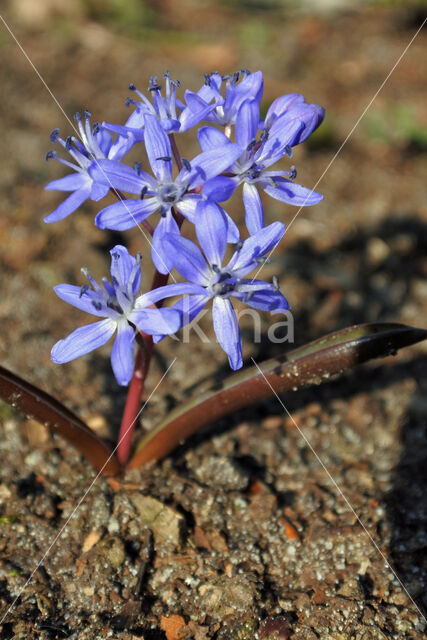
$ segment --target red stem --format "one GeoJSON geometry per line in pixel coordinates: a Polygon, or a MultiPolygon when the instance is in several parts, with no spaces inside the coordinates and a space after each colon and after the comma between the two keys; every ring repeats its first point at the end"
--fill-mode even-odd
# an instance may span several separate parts
{"type": "MultiPolygon", "coordinates": [[[[140,336],[143,339],[139,341],[133,375],[129,387],[119,433],[117,449],[117,456],[120,463],[124,466],[127,464],[131,449],[132,435],[137,420],[146,377],[148,373],[153,347],[153,341],[151,336],[141,332],[140,336]]],[[[151,289],[152,290],[167,284],[169,274],[162,274],[156,270],[154,274],[151,289]]],[[[169,134],[172,151],[178,170],[181,170],[183,165],[173,134],[169,134]]],[[[185,218],[178,211],[172,209],[173,215],[177,223],[180,229],[185,218]]],[[[123,194],[114,190],[115,195],[120,199],[123,199],[123,194]]],[[[149,225],[151,229],[150,233],[153,235],[153,228],[149,225]]],[[[161,307],[161,300],[156,306],[161,307]]]]}

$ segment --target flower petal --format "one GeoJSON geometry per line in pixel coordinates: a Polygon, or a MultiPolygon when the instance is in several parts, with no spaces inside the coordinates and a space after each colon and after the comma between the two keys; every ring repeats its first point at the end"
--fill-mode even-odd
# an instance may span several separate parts
{"type": "Polygon", "coordinates": [[[195,223],[196,210],[198,202],[200,201],[202,196],[199,194],[186,193],[175,205],[176,209],[183,215],[192,223],[195,223]]]}
{"type": "Polygon", "coordinates": [[[144,186],[148,186],[150,189],[154,189],[157,184],[153,177],[142,170],[138,172],[134,169],[118,161],[105,159],[94,161],[89,168],[89,173],[93,180],[112,188],[117,189],[134,194],[140,195],[144,186]]]}
{"type": "Polygon", "coordinates": [[[207,126],[200,128],[197,135],[199,143],[203,151],[215,150],[219,147],[224,146],[229,143],[229,140],[222,131],[213,127],[207,126]]]}
{"type": "Polygon", "coordinates": [[[270,129],[274,121],[288,111],[289,109],[301,104],[305,104],[305,97],[301,94],[294,93],[292,94],[287,94],[276,98],[270,106],[267,112],[264,124],[266,130],[270,129]]]}
{"type": "Polygon", "coordinates": [[[128,385],[132,377],[134,366],[134,356],[135,334],[134,328],[123,319],[117,326],[117,336],[114,342],[111,354],[111,363],[114,374],[119,385],[124,386],[128,385]]]}
{"type": "Polygon", "coordinates": [[[95,224],[101,229],[105,229],[124,230],[132,228],[136,226],[154,212],[159,206],[157,198],[147,198],[142,200],[141,199],[135,200],[132,199],[120,201],[106,207],[99,212],[95,218],[95,224]]]}
{"type": "Polygon", "coordinates": [[[264,227],[264,214],[261,199],[258,191],[255,185],[245,182],[243,186],[243,200],[245,208],[245,220],[248,231],[252,235],[264,227]]]}
{"type": "Polygon", "coordinates": [[[232,268],[234,272],[252,267],[257,258],[262,257],[273,249],[278,243],[285,232],[285,225],[278,220],[254,234],[244,241],[241,249],[235,253],[229,263],[228,268],[232,268]]]}
{"type": "Polygon", "coordinates": [[[214,202],[209,200],[202,200],[198,203],[195,226],[197,237],[200,245],[209,263],[220,267],[225,253],[227,242],[227,220],[221,207],[214,202]]]}
{"type": "Polygon", "coordinates": [[[323,195],[293,182],[283,177],[274,178],[275,188],[268,182],[264,184],[261,181],[260,184],[267,194],[280,201],[296,206],[307,206],[316,204],[322,200],[323,200],[323,195]]]}
{"type": "Polygon", "coordinates": [[[219,296],[215,296],[213,303],[213,324],[216,335],[221,346],[228,356],[231,368],[235,370],[241,368],[243,364],[242,353],[241,336],[236,315],[229,299],[225,299],[219,296]]]}
{"type": "Polygon", "coordinates": [[[73,192],[51,213],[44,218],[45,223],[51,223],[62,220],[72,213],[89,197],[91,188],[91,181],[83,187],[73,192]]]}
{"type": "Polygon", "coordinates": [[[225,176],[216,176],[204,184],[203,189],[203,195],[208,198],[217,202],[222,202],[228,200],[231,196],[239,183],[239,177],[233,178],[225,176]]]}
{"type": "Polygon", "coordinates": [[[209,268],[199,248],[192,241],[177,234],[166,234],[163,236],[165,249],[173,265],[186,280],[198,284],[207,286],[209,282],[209,268]]]}
{"type": "Polygon", "coordinates": [[[246,150],[248,146],[256,137],[259,121],[259,104],[254,100],[245,100],[240,107],[237,115],[235,128],[236,140],[237,144],[243,149],[246,150]]]}
{"type": "Polygon", "coordinates": [[[155,229],[152,239],[151,253],[152,259],[156,268],[160,273],[165,274],[170,272],[174,266],[174,257],[170,250],[166,248],[165,241],[165,234],[179,237],[179,228],[170,211],[162,218],[155,229]]]}
{"type": "Polygon", "coordinates": [[[59,179],[50,182],[43,188],[46,190],[74,191],[79,189],[87,184],[91,182],[86,173],[80,173],[76,172],[68,175],[59,179]]]}
{"type": "Polygon", "coordinates": [[[64,339],[57,342],[53,347],[51,351],[51,358],[54,363],[65,363],[73,360],[82,355],[86,354],[103,345],[108,341],[115,331],[117,324],[114,320],[108,318],[102,321],[80,327],[74,331],[64,339]]]}
{"type": "Polygon", "coordinates": [[[191,162],[191,170],[188,174],[184,168],[178,176],[177,181],[184,179],[190,188],[194,188],[201,185],[208,180],[228,169],[241,154],[241,150],[239,146],[233,143],[229,143],[213,150],[203,152],[194,158],[191,162]]]}
{"type": "Polygon", "coordinates": [[[199,285],[187,282],[185,283],[175,283],[156,288],[138,297],[135,301],[134,309],[142,309],[147,307],[169,297],[187,294],[205,295],[205,289],[199,285]]]}
{"type": "Polygon", "coordinates": [[[86,291],[80,287],[64,283],[54,287],[54,291],[61,299],[79,309],[86,312],[99,317],[106,317],[105,308],[102,310],[97,310],[92,301],[97,301],[99,297],[92,295],[95,293],[90,289],[86,291]]]}
{"type": "MultiPolygon", "coordinates": [[[[279,312],[288,310],[291,307],[285,297],[278,291],[273,288],[273,286],[268,283],[264,283],[266,288],[250,290],[251,281],[248,279],[248,285],[241,287],[249,290],[245,291],[238,291],[239,286],[237,286],[233,296],[239,299],[246,304],[254,308],[270,312],[279,312]]],[[[260,283],[260,281],[255,280],[254,283],[260,283]]]]}
{"type": "Polygon", "coordinates": [[[151,168],[157,179],[162,182],[170,182],[172,179],[172,155],[171,146],[167,135],[155,116],[149,114],[145,114],[145,133],[144,140],[151,168]],[[170,157],[170,161],[165,159],[170,157]]]}
{"type": "Polygon", "coordinates": [[[148,309],[133,310],[129,316],[129,320],[135,324],[140,330],[151,335],[155,335],[160,334],[164,335],[176,333],[181,325],[180,321],[181,317],[178,311],[174,310],[173,308],[157,309],[158,308],[152,309],[148,308],[148,309]]]}
{"type": "Polygon", "coordinates": [[[119,284],[121,290],[128,291],[130,278],[134,273],[137,262],[136,258],[130,255],[126,247],[122,245],[117,245],[112,249],[110,250],[111,260],[111,276],[116,279],[119,284]]]}

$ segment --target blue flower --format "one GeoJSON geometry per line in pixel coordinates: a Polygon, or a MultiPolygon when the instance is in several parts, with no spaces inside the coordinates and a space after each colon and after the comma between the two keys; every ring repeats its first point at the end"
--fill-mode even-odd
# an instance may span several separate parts
{"type": "Polygon", "coordinates": [[[236,124],[239,108],[245,100],[253,99],[259,104],[263,91],[263,78],[261,70],[251,74],[248,70],[242,70],[232,75],[228,75],[222,76],[217,73],[207,74],[205,77],[205,84],[197,93],[189,92],[186,93],[186,100],[188,107],[196,112],[200,112],[203,104],[208,105],[213,101],[214,108],[205,115],[203,119],[226,127],[232,125],[236,124]],[[225,96],[223,97],[221,93],[221,86],[224,81],[225,85],[225,96]],[[242,78],[239,83],[240,75],[242,78]]]}
{"type": "Polygon", "coordinates": [[[198,104],[193,100],[191,109],[176,98],[176,89],[181,87],[179,81],[170,79],[170,73],[166,72],[164,76],[166,87],[166,94],[163,98],[161,91],[162,87],[158,82],[157,76],[151,76],[148,90],[152,97],[152,102],[132,84],[128,88],[139,96],[140,101],[136,101],[129,98],[126,102],[127,106],[133,105],[135,109],[124,126],[106,123],[102,123],[106,128],[120,135],[132,134],[135,142],[141,142],[144,138],[145,116],[150,114],[156,117],[163,128],[167,133],[179,133],[184,132],[201,122],[215,106],[207,104],[202,100],[198,100],[198,104]],[[177,109],[181,112],[178,116],[177,109]]]}
{"type": "MultiPolygon", "coordinates": [[[[231,368],[238,369],[243,365],[241,338],[237,320],[230,298],[234,297],[257,309],[273,312],[280,312],[289,309],[289,303],[278,290],[277,284],[272,284],[262,281],[243,278],[251,271],[265,261],[265,257],[279,242],[285,231],[285,226],[279,222],[274,222],[246,240],[238,246],[236,251],[226,266],[222,266],[226,247],[226,235],[227,221],[222,212],[208,210],[216,206],[212,203],[201,212],[196,228],[199,243],[203,250],[204,256],[196,245],[188,239],[176,234],[164,234],[164,245],[173,257],[174,266],[188,282],[166,285],[144,295],[152,303],[170,296],[186,295],[171,308],[181,311],[181,326],[191,322],[201,311],[209,301],[213,299],[213,320],[215,333],[221,346],[227,354],[231,368]]],[[[153,339],[156,342],[163,337],[159,335],[153,339]]]]}
{"type": "Polygon", "coordinates": [[[132,138],[120,137],[114,142],[110,133],[105,130],[96,123],[91,131],[90,122],[90,112],[84,111],[85,125],[83,126],[80,113],[76,113],[74,117],[77,122],[81,137],[81,141],[71,135],[64,141],[59,135],[59,129],[53,130],[50,137],[52,143],[58,141],[70,154],[74,162],[67,161],[56,156],[56,151],[47,152],[46,159],[54,158],[74,170],[75,172],[45,185],[45,190],[58,190],[72,193],[50,214],[43,218],[45,222],[50,223],[62,220],[73,212],[88,198],[97,201],[104,197],[108,192],[110,185],[106,183],[101,184],[93,179],[89,174],[89,170],[100,158],[105,159],[120,160],[129,150],[133,143],[132,138]]]}
{"type": "MultiPolygon", "coordinates": [[[[209,181],[204,187],[203,192],[207,197],[219,202],[227,200],[238,185],[243,183],[243,198],[246,215],[246,224],[250,234],[255,233],[264,226],[264,215],[261,199],[257,187],[261,188],[272,197],[283,202],[297,206],[304,206],[316,204],[323,199],[322,195],[293,182],[296,175],[295,167],[291,167],[291,171],[267,170],[270,166],[285,156],[292,157],[292,148],[306,138],[320,118],[317,105],[308,105],[299,101],[291,108],[287,109],[282,103],[268,113],[259,141],[256,136],[259,128],[259,106],[256,100],[252,99],[242,102],[237,115],[235,131],[237,144],[241,150],[241,155],[228,169],[234,176],[219,176],[209,181]]],[[[224,144],[228,138],[220,131],[211,127],[203,127],[197,132],[201,147],[206,152],[224,144]]]]}
{"type": "Polygon", "coordinates": [[[176,310],[168,309],[147,308],[153,303],[142,295],[136,298],[141,282],[140,256],[132,257],[124,246],[116,245],[110,252],[112,260],[111,265],[111,282],[104,278],[102,288],[90,275],[86,269],[82,270],[91,284],[80,287],[67,284],[60,284],[53,289],[61,299],[86,312],[105,319],[76,329],[67,337],[54,345],[51,352],[51,357],[54,363],[66,363],[105,344],[117,330],[117,334],[111,354],[111,364],[118,383],[124,386],[128,385],[133,373],[134,359],[135,327],[141,331],[151,335],[159,333],[159,327],[166,334],[175,333],[180,325],[180,315],[176,310]]]}
{"type": "MultiPolygon", "coordinates": [[[[164,233],[180,233],[172,211],[172,206],[194,224],[196,217],[196,207],[204,207],[205,199],[202,195],[191,191],[228,168],[240,154],[240,148],[226,140],[223,145],[199,154],[191,162],[185,161],[184,166],[174,180],[172,176],[172,153],[169,138],[154,115],[146,114],[145,119],[145,143],[150,164],[155,177],[140,169],[136,170],[115,161],[100,161],[91,168],[91,175],[97,182],[109,184],[115,188],[126,192],[140,195],[140,199],[127,199],[113,204],[100,211],[94,221],[100,229],[124,230],[135,226],[158,210],[161,217],[155,229],[152,241],[152,259],[159,272],[168,273],[172,268],[173,260],[163,243],[164,233]]],[[[228,237],[230,242],[237,241],[238,231],[233,222],[228,217],[228,237]]]]}

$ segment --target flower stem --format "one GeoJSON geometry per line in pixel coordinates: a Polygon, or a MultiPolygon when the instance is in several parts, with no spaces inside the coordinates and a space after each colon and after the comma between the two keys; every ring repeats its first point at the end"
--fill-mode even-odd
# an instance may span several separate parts
{"type": "MultiPolygon", "coordinates": [[[[142,394],[144,390],[145,380],[147,376],[153,348],[153,340],[151,336],[142,332],[138,335],[137,344],[137,353],[133,375],[129,387],[121,423],[117,447],[117,456],[121,465],[125,466],[128,461],[131,449],[132,436],[138,416],[142,394]]],[[[167,285],[169,274],[162,274],[156,270],[153,277],[151,290],[167,285]]],[[[182,160],[174,138],[172,133],[169,135],[171,148],[178,170],[182,168],[182,160]]],[[[171,210],[180,230],[184,220],[182,214],[174,209],[171,210]]],[[[112,190],[119,199],[124,199],[124,197],[118,190],[112,190]]],[[[150,224],[150,234],[153,235],[153,230],[150,224]]],[[[158,301],[157,307],[161,306],[162,302],[158,301]]]]}

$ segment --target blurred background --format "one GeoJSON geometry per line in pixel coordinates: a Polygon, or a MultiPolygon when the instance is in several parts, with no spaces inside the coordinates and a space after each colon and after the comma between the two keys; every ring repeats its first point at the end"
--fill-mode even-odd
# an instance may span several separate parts
{"type": "MultiPolygon", "coordinates": [[[[325,122],[307,142],[296,148],[292,162],[297,166],[299,183],[312,188],[323,174],[317,190],[324,194],[324,202],[301,211],[262,275],[267,279],[277,272],[283,292],[291,303],[295,321],[295,339],[298,344],[337,328],[358,322],[393,320],[422,325],[427,305],[426,262],[426,172],[427,166],[426,29],[418,36],[335,160],[334,156],[421,23],[425,13],[426,2],[322,0],[302,0],[297,3],[284,0],[127,0],[17,0],[2,3],[4,20],[47,85],[43,83],[3,23],[0,30],[1,126],[2,146],[0,180],[1,196],[0,258],[2,289],[0,304],[0,351],[3,364],[49,389],[82,410],[81,382],[88,382],[84,402],[109,407],[111,394],[121,393],[110,380],[109,347],[61,368],[49,362],[52,343],[86,321],[82,313],[57,300],[51,288],[60,282],[83,283],[79,268],[85,264],[97,279],[109,271],[108,249],[118,240],[94,227],[92,219],[101,206],[90,202],[61,223],[46,226],[41,219],[62,201],[61,193],[42,190],[45,183],[66,173],[60,164],[43,160],[50,147],[49,132],[59,126],[64,137],[72,131],[57,102],[69,117],[86,107],[93,113],[93,121],[124,123],[130,112],[125,106],[130,81],[145,92],[150,76],[168,70],[186,88],[197,90],[203,82],[203,73],[218,69],[223,74],[243,68],[264,71],[263,112],[276,96],[296,91],[326,108],[325,122]],[[100,405],[100,389],[108,393],[100,405]]],[[[224,366],[224,353],[213,344],[185,347],[169,340],[163,344],[153,385],[173,353],[180,356],[170,376],[173,392],[200,379],[200,366],[206,375],[224,366]]],[[[266,220],[291,221],[297,209],[265,197],[266,220]]],[[[244,355],[269,356],[283,347],[267,344],[253,345],[248,340],[244,355]]],[[[194,134],[190,133],[178,138],[182,152],[187,158],[198,152],[194,134]]],[[[123,235],[131,250],[147,252],[146,241],[134,230],[123,235]]],[[[241,192],[230,202],[229,211],[242,223],[241,192]]],[[[264,329],[273,320],[266,315],[264,329]]]]}

